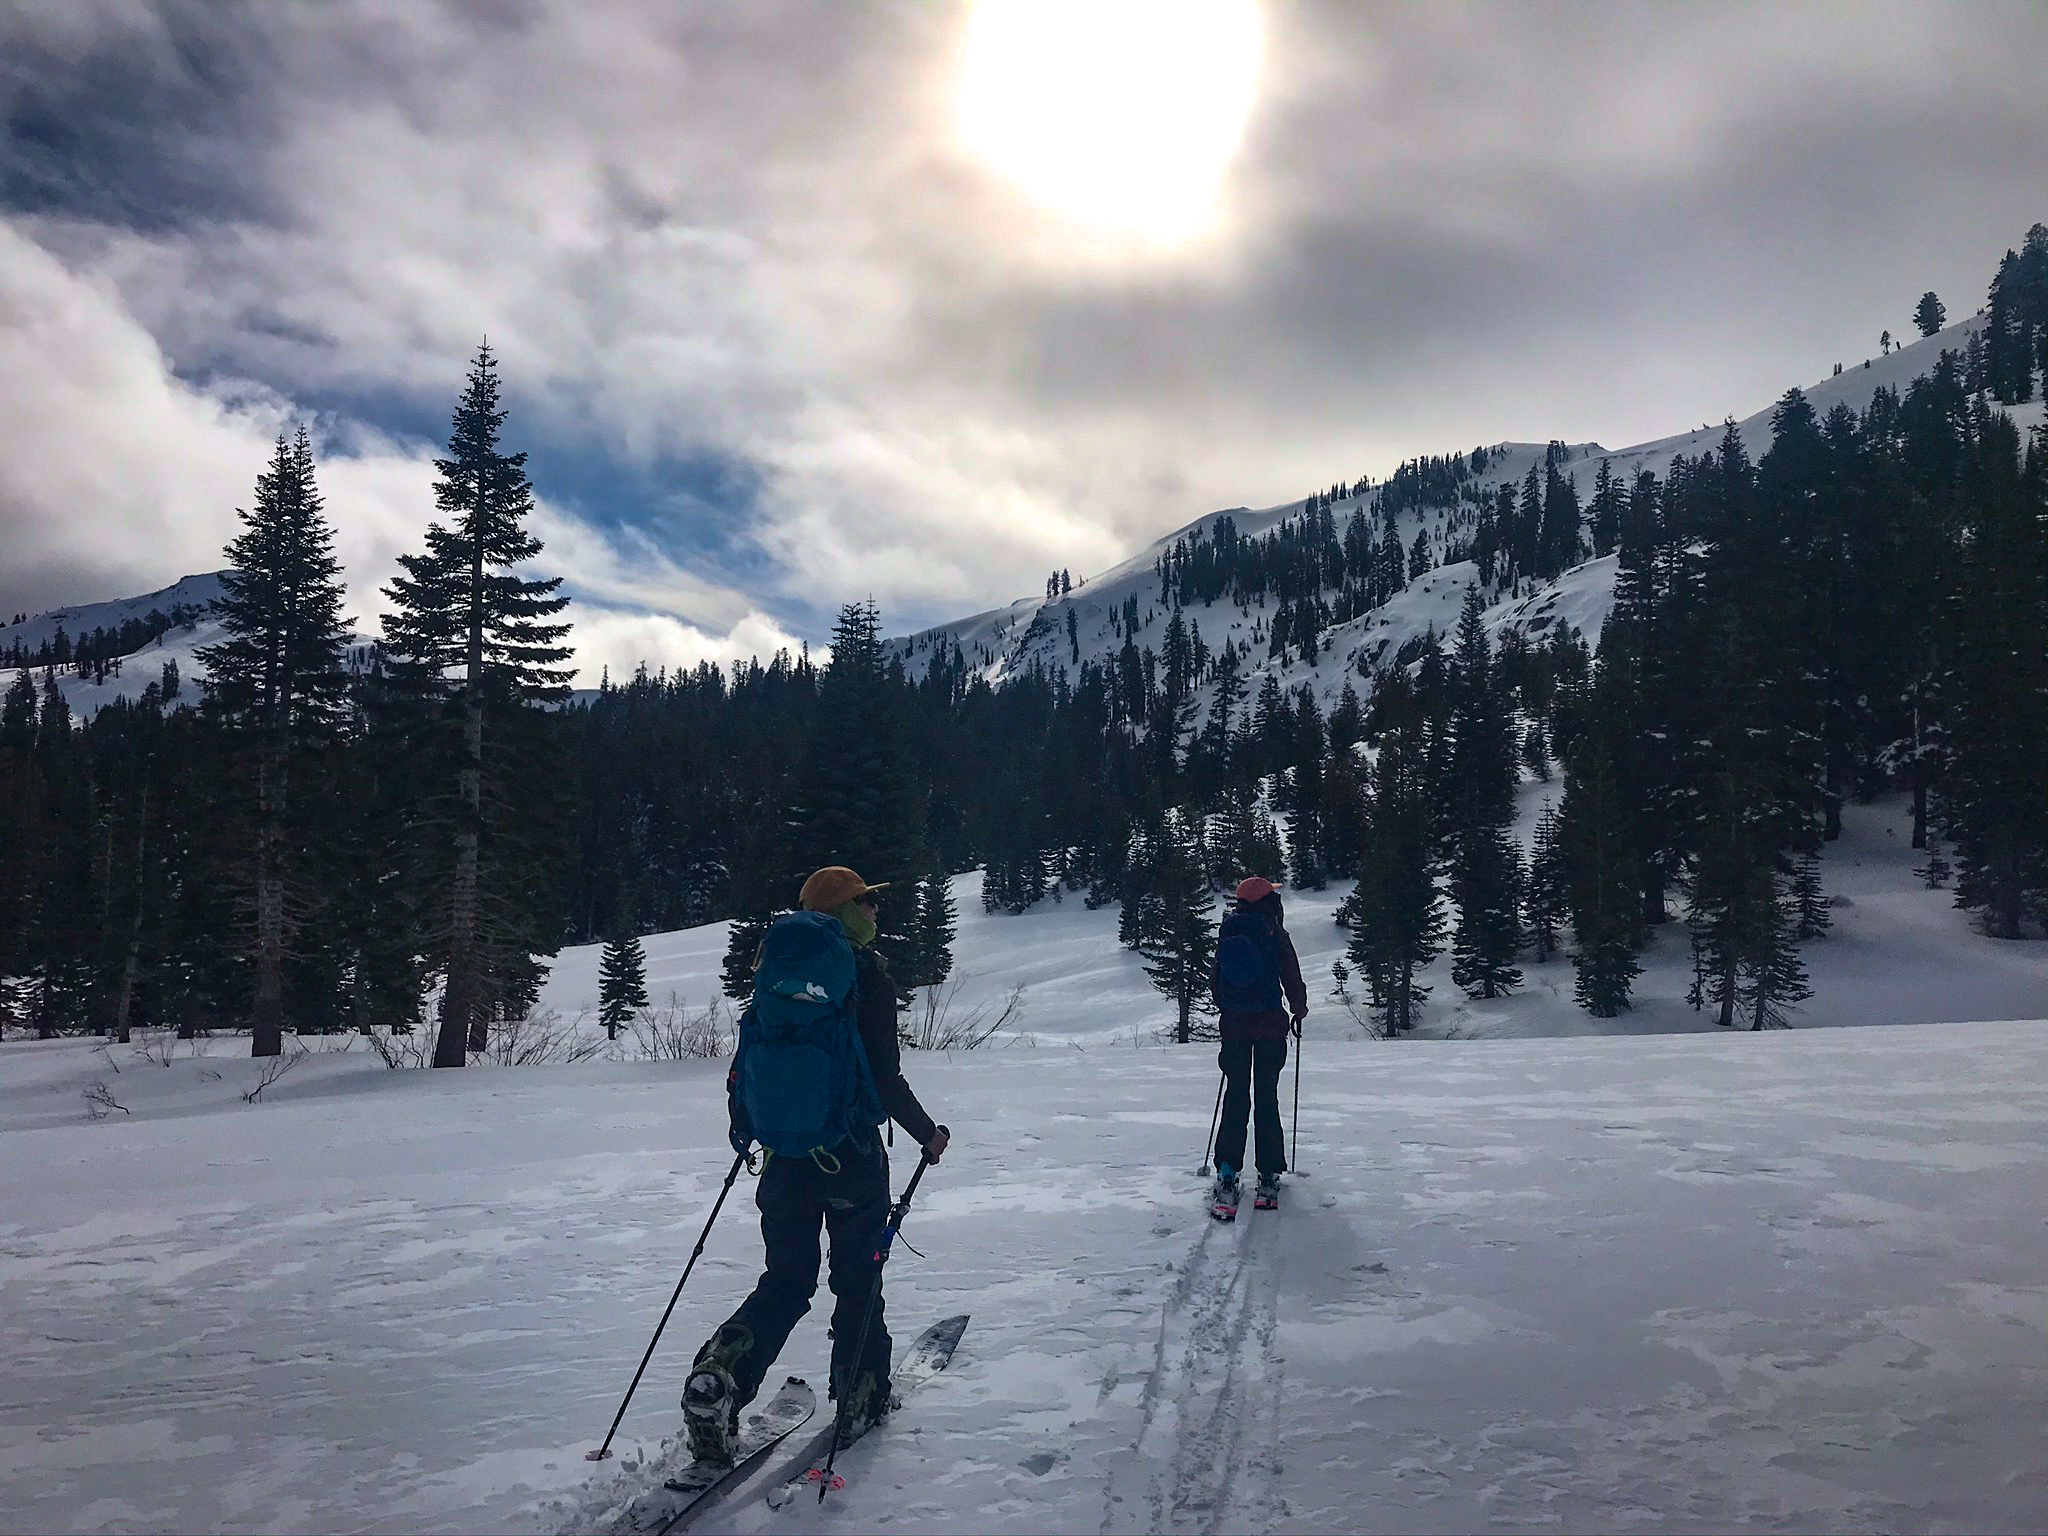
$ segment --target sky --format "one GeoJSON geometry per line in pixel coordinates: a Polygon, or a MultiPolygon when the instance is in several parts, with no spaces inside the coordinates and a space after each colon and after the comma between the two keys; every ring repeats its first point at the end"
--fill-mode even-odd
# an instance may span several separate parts
{"type": "Polygon", "coordinates": [[[216,567],[277,431],[308,424],[360,628],[371,629],[398,554],[422,547],[433,469],[470,354],[488,336],[508,391],[507,446],[529,452],[544,572],[567,578],[582,674],[731,658],[825,637],[839,604],[871,596],[899,633],[1033,594],[1054,568],[1093,573],[1209,510],[1275,504],[1417,455],[1508,439],[1627,444],[1748,413],[1903,334],[1927,288],[1958,318],[1976,309],[1999,255],[2048,213],[2048,9],[2038,5],[1365,6],[1297,0],[987,0],[982,4],[723,3],[22,0],[0,8],[0,615],[134,594],[216,567]]]}

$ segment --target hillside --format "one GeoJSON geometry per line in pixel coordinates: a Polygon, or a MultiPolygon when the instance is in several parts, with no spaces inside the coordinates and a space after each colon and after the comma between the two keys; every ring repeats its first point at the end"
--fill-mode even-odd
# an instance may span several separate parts
{"type": "MultiPolygon", "coordinates": [[[[1028,598],[901,638],[893,643],[915,676],[938,654],[957,646],[970,667],[994,682],[1034,666],[1075,675],[1082,661],[1104,662],[1124,641],[1113,617],[1135,597],[1141,621],[1133,636],[1139,648],[1160,649],[1170,614],[1161,602],[1156,563],[1181,540],[1210,534],[1227,517],[1241,537],[1261,537],[1304,515],[1304,500],[1254,510],[1240,507],[1213,512],[1163,536],[1116,567],[1091,578],[1062,598],[1028,598]],[[1079,651],[1067,641],[1067,611],[1073,612],[1079,651]]],[[[1448,632],[1477,573],[1467,561],[1436,566],[1379,609],[1324,630],[1325,654],[1315,663],[1270,661],[1255,647],[1248,673],[1254,692],[1265,673],[1276,673],[1289,690],[1309,685],[1326,708],[1350,678],[1362,695],[1368,692],[1367,669],[1429,631],[1448,632]]],[[[1586,562],[1549,581],[1502,597],[1487,610],[1488,630],[1497,636],[1511,627],[1538,636],[1552,623],[1569,623],[1592,645],[1611,607],[1615,561],[1609,557],[1586,562]]],[[[1804,391],[1821,416],[1839,404],[1866,410],[1879,388],[1900,390],[1933,367],[1944,350],[1961,351],[1984,320],[1973,317],[1812,385],[1804,391]]],[[[1560,471],[1586,500],[1603,459],[1625,481],[1646,470],[1663,478],[1678,455],[1694,457],[1718,445],[1725,425],[1715,423],[1614,451],[1595,443],[1568,444],[1560,471]]],[[[1404,549],[1425,530],[1440,551],[1450,521],[1475,493],[1521,482],[1532,466],[1544,465],[1549,443],[1510,441],[1485,446],[1489,464],[1467,482],[1464,502],[1421,507],[1395,520],[1404,549]]],[[[1237,605],[1229,602],[1189,604],[1183,612],[1213,650],[1227,638],[1241,643],[1270,629],[1276,604],[1237,605]]],[[[1752,460],[1769,450],[1774,399],[1735,423],[1752,460]]],[[[1356,510],[1371,513],[1378,487],[1334,503],[1331,511],[1340,529],[1356,510]]],[[[2043,401],[2005,408],[2026,431],[2043,420],[2043,401]]]]}
{"type": "MultiPolygon", "coordinates": [[[[1303,515],[1304,501],[1256,509],[1237,507],[1209,513],[1159,538],[1121,563],[1080,583],[1063,599],[1028,598],[895,639],[891,645],[917,676],[942,649],[958,648],[971,666],[993,683],[1034,665],[1075,674],[1080,660],[1103,661],[1123,644],[1113,616],[1133,597],[1140,605],[1136,644],[1159,649],[1170,614],[1159,604],[1155,563],[1179,541],[1231,519],[1240,538],[1263,538],[1303,515]],[[1074,614],[1080,658],[1066,640],[1067,611],[1074,614]]],[[[1452,626],[1475,572],[1468,562],[1439,563],[1382,606],[1324,630],[1324,654],[1314,663],[1269,660],[1255,647],[1248,675],[1253,685],[1271,671],[1291,690],[1309,685],[1326,707],[1352,678],[1362,695],[1370,691],[1366,671],[1432,630],[1441,635],[1452,626]]],[[[1615,561],[1608,556],[1504,596],[1487,611],[1488,628],[1495,636],[1511,628],[1538,637],[1553,623],[1567,623],[1594,644],[1611,605],[1615,561]]],[[[59,680],[75,716],[87,717],[112,698],[138,696],[173,661],[188,684],[201,676],[194,651],[219,639],[216,627],[203,619],[153,640],[102,681],[68,672],[59,680]]],[[[156,593],[48,611],[0,630],[0,653],[18,641],[32,649],[62,628],[72,637],[178,606],[201,607],[218,594],[218,573],[188,577],[156,593]]],[[[1838,403],[1863,410],[1881,386],[1899,390],[1933,367],[1942,350],[1960,350],[1983,321],[1974,317],[1808,387],[1807,395],[1821,415],[1838,403]]],[[[1560,470],[1585,498],[1603,459],[1621,476],[1667,472],[1676,455],[1696,456],[1718,443],[1723,426],[1705,423],[1694,430],[1611,451],[1597,443],[1568,444],[1560,470]]],[[[1190,605],[1185,611],[1212,649],[1227,638],[1242,643],[1270,628],[1275,605],[1225,603],[1190,605]]],[[[1550,452],[1547,442],[1506,441],[1485,446],[1489,465],[1468,482],[1468,495],[1506,483],[1516,484],[1550,452]]],[[[1423,530],[1439,551],[1459,506],[1421,506],[1395,520],[1404,548],[1423,530]]],[[[1753,459],[1769,449],[1771,401],[1735,423],[1753,459]]],[[[1332,504],[1339,525],[1372,504],[1376,489],[1332,504]]],[[[2006,408],[2025,430],[2043,420],[2044,401],[2006,408]]],[[[0,691],[12,680],[12,670],[0,666],[0,691]]]]}

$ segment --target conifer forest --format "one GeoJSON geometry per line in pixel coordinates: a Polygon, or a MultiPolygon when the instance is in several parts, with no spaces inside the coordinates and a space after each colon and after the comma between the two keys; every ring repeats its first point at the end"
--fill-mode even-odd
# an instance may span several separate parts
{"type": "MultiPolygon", "coordinates": [[[[1117,903],[1121,942],[1142,953],[1183,1037],[1201,1032],[1217,893],[1257,870],[1304,889],[1347,882],[1348,967],[1389,1034],[1413,1025],[1421,967],[1448,951],[1457,987],[1490,998],[1520,986],[1525,965],[1567,955],[1579,1005],[1602,1018],[1626,1011],[1647,934],[1680,923],[1692,945],[1694,1004],[1732,1028],[1786,1025],[1810,990],[1801,950],[1830,923],[1818,858],[1850,801],[1907,793],[1926,873],[1995,938],[2038,941],[2048,920],[2048,435],[2024,436],[2004,410],[2048,386],[2048,229],[2037,224],[1996,269],[1982,328],[1906,388],[1821,414],[1798,389],[1777,400],[1768,450],[1754,457],[1736,430],[1662,474],[1599,472],[1583,504],[1558,446],[1517,483],[1488,480],[1488,450],[1408,461],[1384,481],[1340,478],[1258,537],[1214,517],[1162,550],[1146,591],[1110,619],[1122,643],[1085,647],[1071,611],[1088,587],[1055,572],[1035,622],[1048,643],[1019,671],[939,637],[890,639],[876,605],[847,593],[828,650],[620,678],[572,695],[564,603],[529,521],[534,492],[494,352],[479,348],[460,387],[434,493],[376,639],[357,638],[331,533],[350,508],[326,501],[308,433],[280,436],[230,546],[203,679],[175,673],[74,721],[56,678],[100,669],[199,615],[182,611],[0,657],[17,670],[0,706],[0,1026],[42,1033],[249,1029],[256,1054],[276,1053],[283,1031],[406,1029],[431,1035],[434,1065],[458,1065],[531,1005],[559,947],[608,940],[607,988],[632,1005],[638,935],[734,918],[727,991],[743,997],[758,935],[816,865],[843,862],[893,889],[881,915],[892,976],[903,995],[946,978],[956,917],[948,877],[981,867],[990,910],[1117,903]],[[1280,682],[1281,663],[1321,659],[1331,627],[1376,610],[1431,570],[1469,560],[1478,572],[1456,625],[1351,666],[1335,699],[1280,682]],[[1569,625],[1488,634],[1489,605],[1611,556],[1615,602],[1595,647],[1569,625]],[[1553,779],[1556,800],[1526,847],[1513,831],[1516,784],[1553,779]],[[1403,543],[1402,516],[1439,509],[1444,534],[1403,543]]],[[[1915,314],[1927,335],[1945,319],[1932,292],[1915,314]]]]}

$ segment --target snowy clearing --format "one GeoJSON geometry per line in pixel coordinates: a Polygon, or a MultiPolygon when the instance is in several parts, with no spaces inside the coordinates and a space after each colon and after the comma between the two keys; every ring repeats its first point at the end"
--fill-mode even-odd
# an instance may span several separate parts
{"type": "MultiPolygon", "coordinates": [[[[1302,1166],[1281,1212],[1209,1223],[1194,1178],[1215,1085],[1211,1049],[1045,1046],[911,1060],[912,1081],[958,1139],[913,1209],[889,1288],[899,1342],[946,1310],[975,1314],[959,1358],[899,1423],[846,1458],[850,1488],[823,1512],[740,1499],[705,1529],[942,1530],[2041,1529],[2048,1515],[2039,1430],[2048,1406],[2048,1024],[2007,1023],[1723,1036],[1377,1044],[1310,1037],[1302,1088],[1302,1166]]],[[[606,1494],[586,1466],[727,1167],[717,1063],[392,1073],[359,1052],[312,1057],[252,1106],[240,1101],[255,1064],[224,1055],[161,1066],[64,1041],[0,1046],[8,1190],[0,1211],[0,1268],[13,1361],[0,1411],[0,1528],[60,1531],[558,1529],[606,1494]],[[98,1077],[134,1112],[87,1122],[80,1090],[98,1077]]],[[[629,1458],[671,1434],[687,1355],[751,1282],[760,1256],[750,1208],[733,1201],[620,1437],[629,1458]]],[[[798,1329],[782,1364],[816,1377],[826,1354],[822,1308],[798,1329]]]]}
{"type": "MultiPolygon", "coordinates": [[[[1832,932],[1802,949],[1816,996],[1795,1018],[1800,1027],[2048,1017],[2048,944],[2002,942],[1984,937],[1953,904],[1953,891],[1928,889],[1916,873],[1926,856],[1911,849],[1909,802],[1894,797],[1844,808],[1844,836],[1823,853],[1823,879],[1834,906],[1832,932]]],[[[1015,988],[1023,987],[1017,1030],[1044,1045],[1152,1038],[1171,1013],[1145,976],[1140,958],[1116,943],[1117,908],[1089,911],[1074,892],[1018,916],[983,913],[978,872],[953,882],[961,922],[955,943],[956,1011],[999,1010],[1015,988]]],[[[1682,922],[1675,921],[1655,933],[1631,1011],[1609,1021],[1589,1016],[1573,1002],[1573,972],[1566,958],[1522,962],[1526,985],[1514,996],[1486,1002],[1468,1000],[1451,982],[1448,953],[1425,970],[1420,981],[1432,989],[1418,1034],[1439,1037],[1519,1037],[1713,1030],[1716,1016],[1689,1008],[1690,954],[1682,922]]],[[[1287,919],[1324,1035],[1341,1033],[1350,1023],[1326,995],[1349,934],[1330,920],[1351,885],[1340,881],[1323,892],[1287,891],[1287,919]]],[[[729,928],[721,923],[646,938],[649,997],[702,1008],[716,997],[729,928]]],[[[540,1003],[568,1020],[597,1016],[600,944],[567,949],[555,961],[540,1003]]],[[[1526,780],[1521,788],[1519,836],[1526,848],[1543,805],[1561,798],[1561,784],[1526,780]]]]}

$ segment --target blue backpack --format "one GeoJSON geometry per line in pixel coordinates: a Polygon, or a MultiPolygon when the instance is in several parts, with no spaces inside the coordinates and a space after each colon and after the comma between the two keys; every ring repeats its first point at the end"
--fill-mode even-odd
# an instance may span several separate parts
{"type": "Polygon", "coordinates": [[[731,1090],[756,1140],[774,1154],[805,1157],[849,1141],[864,1151],[884,1117],[857,1025],[855,951],[837,919],[822,913],[796,912],[778,919],[769,927],[760,952],[751,1001],[741,1017],[738,1045],[730,1075],[731,1090]]]}
{"type": "Polygon", "coordinates": [[[1278,954],[1279,932],[1272,920],[1262,912],[1239,910],[1227,915],[1220,926],[1212,986],[1213,999],[1221,1010],[1233,1013],[1256,1013],[1280,1010],[1283,1004],[1278,954]]]}

